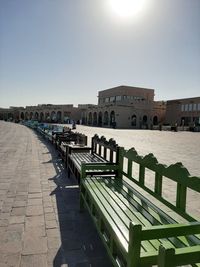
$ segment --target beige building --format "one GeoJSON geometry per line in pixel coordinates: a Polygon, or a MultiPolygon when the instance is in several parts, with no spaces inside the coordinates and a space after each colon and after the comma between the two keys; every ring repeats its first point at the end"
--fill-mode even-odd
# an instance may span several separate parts
{"type": "Polygon", "coordinates": [[[80,119],[80,110],[76,107],[72,107],[74,106],[70,104],[68,105],[62,105],[44,104],[40,104],[42,105],[32,106],[28,106],[20,112],[20,119],[23,120],[37,120],[41,122],[64,123],[62,122],[68,123],[72,120],[76,120],[76,121],[80,119]]]}
{"type": "Polygon", "coordinates": [[[44,104],[40,104],[42,105],[32,106],[26,106],[25,108],[21,107],[15,108],[17,107],[11,107],[8,109],[0,109],[0,119],[13,121],[28,120],[36,120],[40,122],[62,123],[69,123],[73,120],[77,121],[80,119],[81,115],[81,109],[76,107],[73,107],[73,105],[62,105],[44,104]]]}
{"type": "Polygon", "coordinates": [[[143,88],[127,86],[120,86],[101,91],[99,91],[98,98],[98,105],[89,106],[85,111],[84,116],[82,120],[88,125],[107,127],[128,128],[149,128],[160,123],[164,122],[165,108],[165,102],[160,101],[155,103],[154,98],[154,90],[152,89],[143,88]]]}
{"type": "Polygon", "coordinates": [[[154,89],[143,88],[127,86],[119,86],[98,92],[98,105],[88,104],[79,104],[77,108],[72,105],[59,105],[45,104],[34,106],[29,106],[18,108],[13,108],[0,110],[0,119],[12,120],[16,121],[23,120],[36,120],[40,122],[63,123],[69,123],[74,120],[83,124],[92,126],[126,128],[131,128],[135,129],[142,128],[146,129],[163,122],[165,115],[165,102],[161,101],[154,101],[154,89]]]}
{"type": "Polygon", "coordinates": [[[190,98],[171,100],[167,101],[166,108],[166,117],[165,122],[171,125],[175,125],[176,124],[179,126],[189,126],[200,125],[200,97],[193,97],[195,98],[190,98]]]}

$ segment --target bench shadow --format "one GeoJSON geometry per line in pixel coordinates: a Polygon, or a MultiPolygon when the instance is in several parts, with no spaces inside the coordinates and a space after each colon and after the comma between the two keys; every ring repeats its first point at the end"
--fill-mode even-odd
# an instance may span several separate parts
{"type": "Polygon", "coordinates": [[[55,187],[51,186],[54,188],[50,195],[55,197],[55,202],[57,209],[57,217],[60,234],[60,247],[56,246],[54,250],[52,259],[53,263],[52,266],[57,267],[65,266],[70,267],[99,267],[101,266],[108,267],[112,266],[111,262],[103,245],[99,237],[95,227],[89,214],[86,209],[85,211],[80,213],[79,208],[79,187],[76,179],[72,177],[68,178],[67,176],[67,172],[62,161],[58,156],[57,152],[49,142],[36,133],[39,140],[48,148],[48,152],[52,157],[52,159],[42,164],[52,163],[55,170],[56,175],[48,180],[55,182],[55,187]]]}

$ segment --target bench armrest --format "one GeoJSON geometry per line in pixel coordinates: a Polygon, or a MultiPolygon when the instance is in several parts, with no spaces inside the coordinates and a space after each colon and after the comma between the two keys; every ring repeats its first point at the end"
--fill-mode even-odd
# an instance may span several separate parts
{"type": "Polygon", "coordinates": [[[131,221],[130,224],[130,235],[136,236],[135,235],[139,236],[140,241],[157,239],[174,237],[181,236],[191,235],[200,234],[200,222],[193,222],[186,224],[171,224],[154,226],[142,228],[142,226],[140,225],[134,225],[131,221]]]}
{"type": "Polygon", "coordinates": [[[171,248],[167,248],[163,245],[162,244],[159,248],[158,263],[158,267],[172,267],[188,264],[192,264],[199,263],[200,261],[200,245],[183,248],[176,248],[178,249],[171,248]]]}

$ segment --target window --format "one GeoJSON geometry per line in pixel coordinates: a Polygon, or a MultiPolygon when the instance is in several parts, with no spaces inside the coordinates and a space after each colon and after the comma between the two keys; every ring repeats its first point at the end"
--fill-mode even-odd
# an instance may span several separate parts
{"type": "Polygon", "coordinates": [[[103,98],[100,98],[99,100],[99,104],[103,104],[103,98]]]}
{"type": "Polygon", "coordinates": [[[133,115],[131,118],[131,124],[132,126],[136,126],[137,124],[137,119],[136,115],[133,115]]]}
{"type": "Polygon", "coordinates": [[[185,104],[185,111],[188,111],[188,104],[185,104]]]}
{"type": "Polygon", "coordinates": [[[200,103],[198,103],[198,108],[197,108],[199,112],[200,108],[200,103]]]}
{"type": "Polygon", "coordinates": [[[116,96],[116,101],[121,101],[122,100],[122,96],[116,96]]]}
{"type": "Polygon", "coordinates": [[[189,104],[189,111],[192,111],[193,104],[189,104]]]}
{"type": "Polygon", "coordinates": [[[108,103],[109,102],[109,98],[105,98],[105,103],[108,103]]]}
{"type": "Polygon", "coordinates": [[[196,111],[197,107],[197,104],[195,102],[193,105],[193,111],[196,111]]]}
{"type": "Polygon", "coordinates": [[[115,96],[111,97],[110,98],[110,102],[115,102],[115,96]]]}
{"type": "Polygon", "coordinates": [[[182,104],[181,106],[181,110],[183,113],[184,109],[184,104],[182,104]]]}

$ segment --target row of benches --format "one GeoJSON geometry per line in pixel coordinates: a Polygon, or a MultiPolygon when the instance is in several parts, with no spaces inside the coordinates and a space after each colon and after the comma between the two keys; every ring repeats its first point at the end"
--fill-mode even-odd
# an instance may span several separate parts
{"type": "Polygon", "coordinates": [[[160,267],[173,267],[188,264],[200,267],[200,257],[200,223],[198,219],[187,212],[187,191],[189,190],[198,196],[200,192],[200,177],[191,177],[186,169],[179,163],[175,164],[168,167],[158,163],[157,159],[151,154],[144,157],[138,155],[135,149],[126,150],[118,146],[113,139],[107,140],[103,137],[94,136],[91,141],[91,147],[87,147],[87,139],[82,138],[81,144],[79,144],[76,138],[70,138],[70,131],[66,136],[63,134],[58,135],[53,142],[59,153],[64,161],[68,171],[69,177],[71,173],[77,178],[80,185],[80,209],[87,208],[96,226],[98,232],[106,248],[114,266],[129,267],[136,267],[157,265],[160,267]],[[168,190],[173,190],[176,195],[174,203],[165,196],[164,185],[167,180],[169,185],[168,190]],[[72,140],[75,144],[70,144],[72,140]]]}

